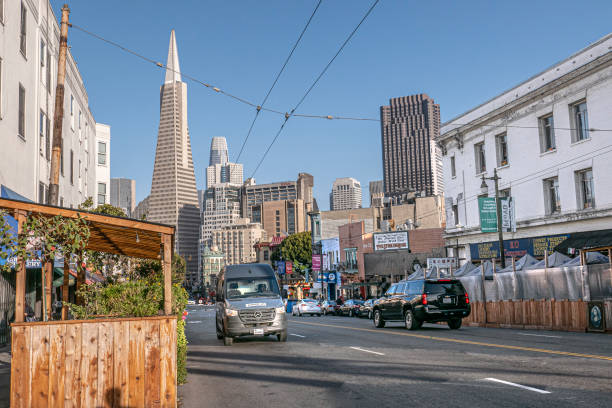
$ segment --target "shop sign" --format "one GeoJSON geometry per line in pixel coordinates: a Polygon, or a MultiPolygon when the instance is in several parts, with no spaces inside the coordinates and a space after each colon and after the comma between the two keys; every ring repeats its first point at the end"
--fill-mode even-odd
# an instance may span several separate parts
{"type": "Polygon", "coordinates": [[[427,268],[430,269],[434,267],[443,268],[457,268],[457,258],[452,258],[448,257],[446,258],[427,258],[427,268]]]}
{"type": "MultiPolygon", "coordinates": [[[[536,257],[543,257],[546,251],[552,253],[555,247],[561,243],[566,239],[570,237],[570,234],[560,234],[558,235],[537,237],[531,238],[526,238],[511,240],[504,240],[504,248],[505,256],[519,258],[527,254],[536,257]]],[[[479,260],[496,258],[500,258],[499,241],[491,241],[482,243],[470,244],[470,256],[472,260],[479,260]]]]}
{"type": "Polygon", "coordinates": [[[393,231],[395,232],[376,233],[373,235],[374,239],[374,251],[396,250],[401,249],[409,249],[408,231],[393,231]]]}

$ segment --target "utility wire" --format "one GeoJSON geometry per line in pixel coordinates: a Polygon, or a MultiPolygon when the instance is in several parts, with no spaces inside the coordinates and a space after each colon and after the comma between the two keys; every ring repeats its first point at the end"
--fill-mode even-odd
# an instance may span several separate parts
{"type": "Polygon", "coordinates": [[[305,33],[322,2],[322,0],[319,0],[316,6],[307,22],[293,46],[290,52],[268,91],[260,105],[256,106],[256,113],[252,121],[244,141],[235,162],[239,160],[259,115],[261,111],[278,81],[281,75],[285,69],[295,50],[296,49],[305,33]]]}
{"type": "Polygon", "coordinates": [[[375,0],[374,2],[357,25],[352,31],[340,47],[336,53],[327,64],[291,111],[290,113],[285,113],[285,119],[272,141],[267,148],[264,154],[257,165],[251,176],[251,179],[253,177],[265,159],[268,153],[278,138],[290,118],[304,101],[338,56],[373,10],[380,0],[375,0]]]}
{"type": "MultiPolygon", "coordinates": [[[[69,26],[108,44],[118,48],[143,60],[153,64],[160,68],[181,74],[181,76],[223,95],[231,98],[239,102],[255,108],[259,108],[259,110],[285,116],[289,115],[288,113],[275,109],[265,107],[233,94],[225,91],[204,81],[180,71],[175,70],[160,62],[154,60],[120,44],[101,36],[73,23],[69,23],[69,26]]],[[[357,117],[351,117],[331,115],[300,114],[293,112],[290,116],[295,117],[312,118],[332,120],[369,121],[380,122],[380,119],[375,118],[357,117]]],[[[539,126],[500,125],[483,124],[477,126],[496,127],[519,128],[528,129],[539,129],[539,126]]],[[[592,132],[612,132],[612,129],[605,129],[589,128],[588,130],[592,132]]],[[[556,130],[577,130],[576,128],[552,127],[556,130]]],[[[470,123],[452,123],[458,126],[470,126],[470,123]]]]}

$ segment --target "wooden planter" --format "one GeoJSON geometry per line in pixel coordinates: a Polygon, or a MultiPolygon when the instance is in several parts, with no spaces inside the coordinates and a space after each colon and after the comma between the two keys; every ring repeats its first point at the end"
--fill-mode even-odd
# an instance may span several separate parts
{"type": "Polygon", "coordinates": [[[175,316],[153,317],[16,323],[12,325],[11,407],[176,407],[176,327],[177,321],[175,316]]]}

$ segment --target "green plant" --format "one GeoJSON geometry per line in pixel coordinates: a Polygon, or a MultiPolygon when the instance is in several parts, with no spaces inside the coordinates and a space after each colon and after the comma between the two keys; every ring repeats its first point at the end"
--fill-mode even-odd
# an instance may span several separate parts
{"type": "Polygon", "coordinates": [[[185,321],[180,317],[177,322],[177,384],[183,384],[186,382],[187,372],[186,366],[187,350],[187,341],[185,333],[185,321]]]}
{"type": "MultiPolygon", "coordinates": [[[[0,259],[6,261],[17,249],[17,239],[16,234],[11,232],[12,229],[5,217],[9,215],[5,210],[0,210],[0,259]]],[[[7,273],[11,271],[11,266],[7,261],[0,266],[0,272],[7,273]]]]}
{"type": "Polygon", "coordinates": [[[280,247],[281,255],[283,259],[293,262],[294,268],[297,272],[303,273],[311,267],[312,258],[311,233],[308,231],[299,233],[293,234],[284,239],[280,247]]]}

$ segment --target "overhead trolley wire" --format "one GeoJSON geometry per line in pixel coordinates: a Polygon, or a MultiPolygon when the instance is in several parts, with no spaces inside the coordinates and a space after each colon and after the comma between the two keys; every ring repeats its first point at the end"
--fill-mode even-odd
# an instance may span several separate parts
{"type": "Polygon", "coordinates": [[[278,138],[288,121],[310,93],[329,68],[363,23],[373,10],[380,0],[375,0],[371,6],[357,25],[352,31],[335,54],[320,73],[298,102],[291,111],[290,113],[285,113],[285,119],[276,134],[272,141],[267,148],[252,174],[251,178],[253,177],[265,159],[268,153],[278,138]]]}
{"type": "Polygon", "coordinates": [[[277,74],[271,86],[267,92],[261,104],[256,107],[256,112],[243,143],[241,147],[238,155],[236,159],[236,163],[239,160],[247,142],[252,132],[254,126],[261,111],[268,99],[272,91],[276,85],[280,77],[283,72],[305,33],[322,2],[322,0],[319,0],[316,6],[310,16],[307,22],[293,46],[289,54],[285,60],[280,70],[277,74]]]}

